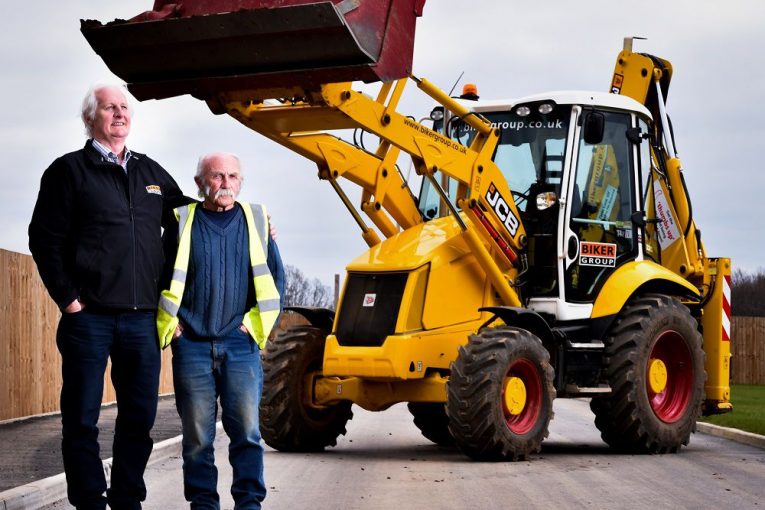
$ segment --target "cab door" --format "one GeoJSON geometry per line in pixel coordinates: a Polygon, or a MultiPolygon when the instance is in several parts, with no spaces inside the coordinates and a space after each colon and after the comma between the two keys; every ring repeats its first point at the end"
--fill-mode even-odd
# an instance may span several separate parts
{"type": "MultiPolygon", "coordinates": [[[[564,233],[564,251],[563,264],[565,301],[571,303],[592,303],[610,274],[619,266],[640,256],[639,239],[642,235],[640,229],[631,223],[631,217],[637,206],[639,191],[636,187],[636,166],[637,150],[628,138],[628,131],[632,128],[633,118],[629,113],[603,111],[594,113],[602,116],[603,125],[602,138],[592,143],[585,142],[585,128],[580,126],[576,151],[569,182],[564,233]]],[[[580,113],[583,120],[580,125],[587,123],[588,109],[580,113]]]]}

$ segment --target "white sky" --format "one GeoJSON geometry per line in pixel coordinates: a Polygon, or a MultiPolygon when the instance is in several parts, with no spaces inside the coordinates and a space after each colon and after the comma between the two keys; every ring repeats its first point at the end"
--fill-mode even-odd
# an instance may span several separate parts
{"type": "MultiPolygon", "coordinates": [[[[645,0],[638,4],[590,0],[577,1],[549,0],[540,2],[428,0],[418,25],[413,72],[448,90],[463,70],[463,82],[477,82],[482,99],[518,97],[547,90],[576,89],[608,90],[613,66],[625,35],[648,37],[634,48],[671,60],[675,70],[667,104],[693,202],[693,209],[709,255],[733,257],[734,266],[752,271],[763,266],[765,201],[762,197],[765,184],[765,67],[764,57],[765,1],[645,0]]],[[[0,35],[1,95],[4,99],[0,136],[4,164],[0,170],[5,185],[0,186],[0,248],[28,253],[26,231],[36,197],[41,174],[57,156],[80,148],[85,140],[78,112],[83,94],[91,83],[116,80],[79,32],[79,18],[106,20],[129,17],[152,7],[152,1],[81,0],[49,3],[17,2],[2,15],[0,35]]],[[[243,200],[267,203],[279,232],[278,240],[284,261],[327,283],[366,247],[356,226],[327,183],[317,181],[315,165],[270,142],[226,116],[213,116],[202,102],[186,97],[137,104],[128,146],[159,161],[172,174],[187,194],[196,193],[192,178],[199,154],[215,151],[235,152],[242,158],[246,179],[242,193],[243,200]]],[[[402,103],[403,112],[418,118],[426,115],[432,102],[412,86],[402,103]]],[[[348,182],[344,188],[353,198],[359,195],[348,182]]]]}

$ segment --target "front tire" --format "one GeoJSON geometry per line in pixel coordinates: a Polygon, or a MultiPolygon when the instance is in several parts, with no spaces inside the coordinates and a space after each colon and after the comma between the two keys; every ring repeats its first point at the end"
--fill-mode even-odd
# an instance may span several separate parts
{"type": "Polygon", "coordinates": [[[697,322],[677,299],[664,295],[650,294],[633,299],[619,314],[606,340],[605,363],[605,376],[612,390],[610,396],[595,398],[591,401],[591,408],[595,414],[595,423],[604,441],[617,450],[635,453],[674,453],[689,442],[691,433],[695,431],[696,421],[700,413],[706,376],[704,368],[705,357],[697,322]]]}
{"type": "Polygon", "coordinates": [[[552,409],[555,392],[553,385],[553,370],[549,362],[549,354],[538,337],[526,330],[509,327],[499,327],[485,330],[470,337],[467,345],[460,347],[457,359],[451,366],[451,375],[448,383],[447,412],[449,419],[449,429],[457,445],[462,451],[475,460],[522,460],[540,450],[542,441],[548,436],[548,427],[553,415],[552,409]]]}
{"type": "Polygon", "coordinates": [[[346,433],[345,425],[352,416],[351,402],[344,401],[328,406],[317,406],[312,403],[312,380],[321,374],[326,331],[312,326],[298,326],[287,330],[268,343],[263,360],[264,386],[260,409],[261,434],[266,444],[278,450],[288,452],[310,452],[321,451],[328,446],[335,446],[337,437],[346,433]]]}

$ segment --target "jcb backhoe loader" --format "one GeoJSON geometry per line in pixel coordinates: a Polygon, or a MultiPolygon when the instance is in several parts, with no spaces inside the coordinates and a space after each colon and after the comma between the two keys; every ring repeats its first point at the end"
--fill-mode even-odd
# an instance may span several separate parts
{"type": "Polygon", "coordinates": [[[522,459],[539,450],[552,417],[554,397],[589,397],[602,438],[615,449],[633,452],[674,452],[689,441],[699,415],[730,411],[729,366],[729,259],[707,257],[692,211],[665,106],[673,68],[667,60],[633,52],[629,38],[618,57],[609,92],[560,92],[507,101],[454,99],[411,71],[414,27],[425,0],[368,1],[222,0],[186,4],[157,1],[153,10],[126,21],[82,23],[82,33],[139,100],[193,94],[217,114],[223,113],[317,164],[320,178],[333,187],[357,222],[369,249],[349,264],[338,310],[298,309],[311,324],[284,331],[265,349],[265,389],[261,408],[262,434],[269,445],[282,451],[316,451],[335,444],[351,416],[352,403],[376,412],[405,401],[423,435],[438,444],[454,444],[475,460],[522,459]],[[409,81],[435,101],[431,128],[395,110],[409,81]],[[353,128],[378,137],[380,143],[371,151],[330,133],[353,128]],[[397,165],[405,153],[424,182],[417,197],[397,165]],[[352,81],[382,82],[376,99],[354,90],[352,81]],[[358,209],[339,185],[343,179],[363,188],[358,209]]]}

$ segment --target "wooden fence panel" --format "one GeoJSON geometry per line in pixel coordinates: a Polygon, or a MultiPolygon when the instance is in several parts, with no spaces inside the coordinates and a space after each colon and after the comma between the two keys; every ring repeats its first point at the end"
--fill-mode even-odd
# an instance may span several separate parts
{"type": "Polygon", "coordinates": [[[765,317],[732,317],[731,345],[732,359],[731,365],[732,369],[732,383],[737,384],[765,384],[765,317]]]}
{"type": "MultiPolygon", "coordinates": [[[[31,256],[0,249],[0,421],[15,418],[58,411],[61,382],[61,362],[55,339],[60,312],[43,285],[31,256]]],[[[171,355],[169,349],[163,351],[162,370],[160,377],[160,393],[172,393],[171,355]]],[[[105,378],[103,403],[115,401],[115,393],[110,381],[108,366],[105,378]]]]}
{"type": "Polygon", "coordinates": [[[60,362],[55,343],[55,326],[60,312],[48,296],[40,280],[31,256],[0,250],[0,349],[0,378],[3,388],[0,397],[0,419],[5,419],[48,412],[58,408],[58,393],[52,389],[60,387],[60,362]]]}

